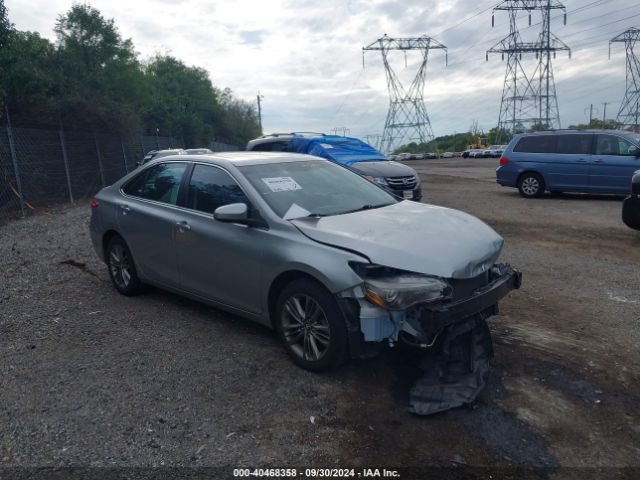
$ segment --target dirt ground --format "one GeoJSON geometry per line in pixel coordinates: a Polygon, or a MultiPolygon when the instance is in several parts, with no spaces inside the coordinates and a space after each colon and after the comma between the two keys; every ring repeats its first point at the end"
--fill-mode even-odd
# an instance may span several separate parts
{"type": "Polygon", "coordinates": [[[156,289],[136,298],[121,297],[110,285],[105,268],[93,253],[88,234],[89,206],[83,205],[0,225],[0,479],[19,472],[12,467],[131,467],[166,466],[283,467],[407,467],[405,477],[420,476],[418,468],[434,468],[449,479],[465,472],[482,478],[640,478],[640,233],[626,228],[620,220],[621,198],[573,195],[527,200],[495,183],[495,159],[407,161],[421,174],[426,202],[464,210],[485,220],[506,238],[502,259],[523,270],[523,287],[501,302],[501,314],[489,321],[495,344],[495,357],[489,390],[476,405],[428,417],[417,417],[407,412],[408,389],[418,373],[412,361],[396,348],[373,360],[354,362],[330,374],[313,374],[296,367],[287,357],[271,331],[234,316],[156,289]]]}

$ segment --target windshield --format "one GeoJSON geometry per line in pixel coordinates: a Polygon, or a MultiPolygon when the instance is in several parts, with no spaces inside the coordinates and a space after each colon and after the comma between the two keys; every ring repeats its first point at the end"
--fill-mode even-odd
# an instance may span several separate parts
{"type": "Polygon", "coordinates": [[[245,176],[279,217],[289,219],[310,216],[331,216],[371,208],[377,208],[395,203],[394,197],[365,179],[345,168],[324,160],[310,160],[300,162],[272,163],[237,167],[245,176]]]}

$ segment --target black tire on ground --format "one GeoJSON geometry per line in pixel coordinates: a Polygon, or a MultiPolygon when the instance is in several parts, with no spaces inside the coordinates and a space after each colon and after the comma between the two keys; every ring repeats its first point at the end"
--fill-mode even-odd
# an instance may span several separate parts
{"type": "Polygon", "coordinates": [[[274,326],[285,349],[295,363],[305,369],[317,372],[329,370],[348,361],[348,344],[346,324],[342,313],[333,295],[322,284],[310,279],[297,279],[288,284],[279,295],[275,311],[274,326]]]}
{"type": "Polygon", "coordinates": [[[131,253],[125,241],[120,236],[115,236],[108,242],[105,257],[110,278],[114,286],[118,292],[124,295],[129,296],[137,295],[143,291],[143,285],[138,276],[131,253]]]}
{"type": "Polygon", "coordinates": [[[534,172],[526,172],[520,177],[518,183],[518,189],[521,195],[526,198],[539,198],[543,196],[545,191],[545,184],[542,176],[534,172]]]}

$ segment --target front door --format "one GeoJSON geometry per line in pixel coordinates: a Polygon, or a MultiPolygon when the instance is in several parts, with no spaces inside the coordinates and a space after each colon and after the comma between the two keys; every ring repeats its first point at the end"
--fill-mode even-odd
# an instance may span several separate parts
{"type": "Polygon", "coordinates": [[[126,196],[120,198],[117,212],[119,229],[131,251],[137,268],[143,279],[171,287],[180,287],[174,241],[174,227],[176,220],[176,205],[182,177],[188,164],[181,162],[166,162],[144,170],[125,185],[122,190],[126,196]]]}
{"type": "Polygon", "coordinates": [[[590,184],[592,189],[604,193],[619,193],[624,194],[629,192],[632,177],[634,172],[640,168],[640,160],[635,155],[636,147],[625,139],[616,135],[606,134],[598,134],[595,153],[590,164],[590,184]]]}
{"type": "Polygon", "coordinates": [[[261,281],[263,245],[269,233],[265,230],[244,225],[221,222],[213,219],[213,212],[220,206],[233,203],[245,203],[250,206],[249,200],[240,187],[229,173],[219,167],[201,164],[195,164],[189,180],[185,205],[186,209],[180,211],[175,233],[181,282],[181,288],[186,291],[229,306],[254,313],[261,313],[261,281]]]}

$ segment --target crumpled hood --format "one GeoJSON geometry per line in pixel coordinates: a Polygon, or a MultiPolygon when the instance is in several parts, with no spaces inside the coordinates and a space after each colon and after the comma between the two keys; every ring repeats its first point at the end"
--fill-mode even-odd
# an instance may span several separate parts
{"type": "Polygon", "coordinates": [[[457,210],[409,201],[403,201],[386,207],[341,215],[316,218],[300,218],[290,221],[304,234],[315,241],[362,253],[373,263],[409,271],[449,278],[472,278],[487,270],[497,261],[504,240],[489,226],[477,218],[457,210]]]}

